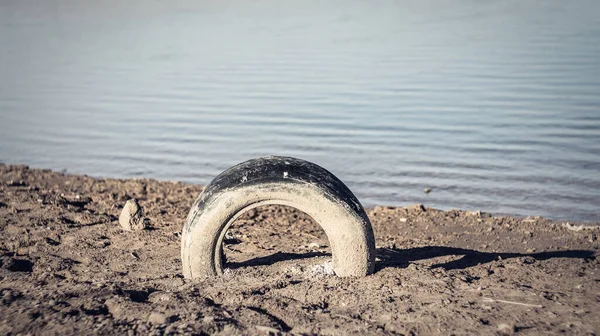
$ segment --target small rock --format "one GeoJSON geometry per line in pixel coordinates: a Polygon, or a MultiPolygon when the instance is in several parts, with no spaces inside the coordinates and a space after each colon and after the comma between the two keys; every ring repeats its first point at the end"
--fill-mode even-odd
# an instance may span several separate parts
{"type": "Polygon", "coordinates": [[[501,333],[504,334],[513,334],[516,330],[515,326],[504,323],[500,323],[498,326],[497,330],[501,333]]]}
{"type": "Polygon", "coordinates": [[[148,322],[155,325],[164,324],[167,322],[167,317],[165,314],[158,312],[152,312],[148,317],[148,322]]]}
{"type": "Polygon", "coordinates": [[[425,188],[423,191],[424,193],[429,194],[432,190],[432,188],[425,188]]]}
{"type": "Polygon", "coordinates": [[[535,263],[536,259],[530,256],[526,256],[518,258],[521,263],[526,264],[531,264],[535,263]]]}
{"type": "Polygon", "coordinates": [[[122,227],[124,231],[136,231],[143,230],[146,224],[143,217],[143,210],[135,199],[131,199],[126,202],[121,213],[119,218],[119,222],[122,227]]]}
{"type": "Polygon", "coordinates": [[[399,221],[404,223],[408,221],[408,219],[404,217],[403,217],[399,219],[399,221]]]}
{"type": "Polygon", "coordinates": [[[231,231],[232,230],[227,230],[229,231],[226,231],[225,235],[225,239],[228,240],[234,240],[237,238],[234,235],[231,231]]]}

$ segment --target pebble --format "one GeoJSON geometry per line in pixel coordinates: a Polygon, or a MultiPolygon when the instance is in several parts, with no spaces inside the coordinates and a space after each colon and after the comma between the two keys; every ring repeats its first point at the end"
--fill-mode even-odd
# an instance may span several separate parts
{"type": "Polygon", "coordinates": [[[422,191],[427,194],[431,192],[432,190],[432,188],[426,188],[422,191]]]}
{"type": "MultiPolygon", "coordinates": [[[[536,259],[530,256],[519,257],[519,261],[524,264],[531,264],[535,263],[536,259]]],[[[531,253],[530,251],[529,253],[531,253]]]]}
{"type": "Polygon", "coordinates": [[[505,323],[500,323],[498,326],[497,330],[501,333],[506,334],[512,334],[514,333],[516,328],[515,327],[514,325],[510,325],[505,323]]]}
{"type": "Polygon", "coordinates": [[[145,229],[145,222],[143,218],[143,210],[135,199],[131,199],[126,202],[121,213],[119,218],[119,222],[124,231],[139,231],[145,229]]]}

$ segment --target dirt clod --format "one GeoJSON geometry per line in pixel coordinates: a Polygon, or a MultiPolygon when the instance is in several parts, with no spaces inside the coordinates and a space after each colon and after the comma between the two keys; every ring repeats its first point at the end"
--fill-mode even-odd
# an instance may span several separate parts
{"type": "Polygon", "coordinates": [[[167,317],[165,314],[158,312],[151,312],[148,318],[148,322],[155,325],[164,324],[167,322],[167,317]]]}

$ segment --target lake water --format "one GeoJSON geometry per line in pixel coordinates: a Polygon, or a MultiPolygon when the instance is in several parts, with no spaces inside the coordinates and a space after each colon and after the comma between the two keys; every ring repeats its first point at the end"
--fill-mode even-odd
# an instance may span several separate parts
{"type": "Polygon", "coordinates": [[[0,0],[0,161],[106,177],[149,177],[205,184],[225,168],[244,160],[268,154],[296,156],[318,163],[339,176],[366,206],[421,204],[444,209],[455,208],[596,222],[600,220],[600,0],[453,0],[410,1],[402,0],[349,1],[279,0],[172,1],[0,0]]]}

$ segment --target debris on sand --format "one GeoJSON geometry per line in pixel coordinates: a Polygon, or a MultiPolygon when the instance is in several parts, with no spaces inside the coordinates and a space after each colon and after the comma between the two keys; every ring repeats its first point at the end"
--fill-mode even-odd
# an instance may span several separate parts
{"type": "Polygon", "coordinates": [[[143,210],[138,203],[136,199],[131,199],[126,202],[121,213],[119,218],[119,222],[124,231],[139,231],[145,229],[145,224],[143,216],[143,210]]]}
{"type": "Polygon", "coordinates": [[[596,226],[578,225],[573,225],[567,222],[565,223],[563,223],[562,226],[568,230],[577,232],[587,230],[600,230],[600,226],[596,226]]]}
{"type": "Polygon", "coordinates": [[[318,264],[313,266],[310,270],[310,274],[313,276],[316,276],[335,275],[335,272],[334,272],[332,263],[328,261],[322,264],[318,264]]]}

